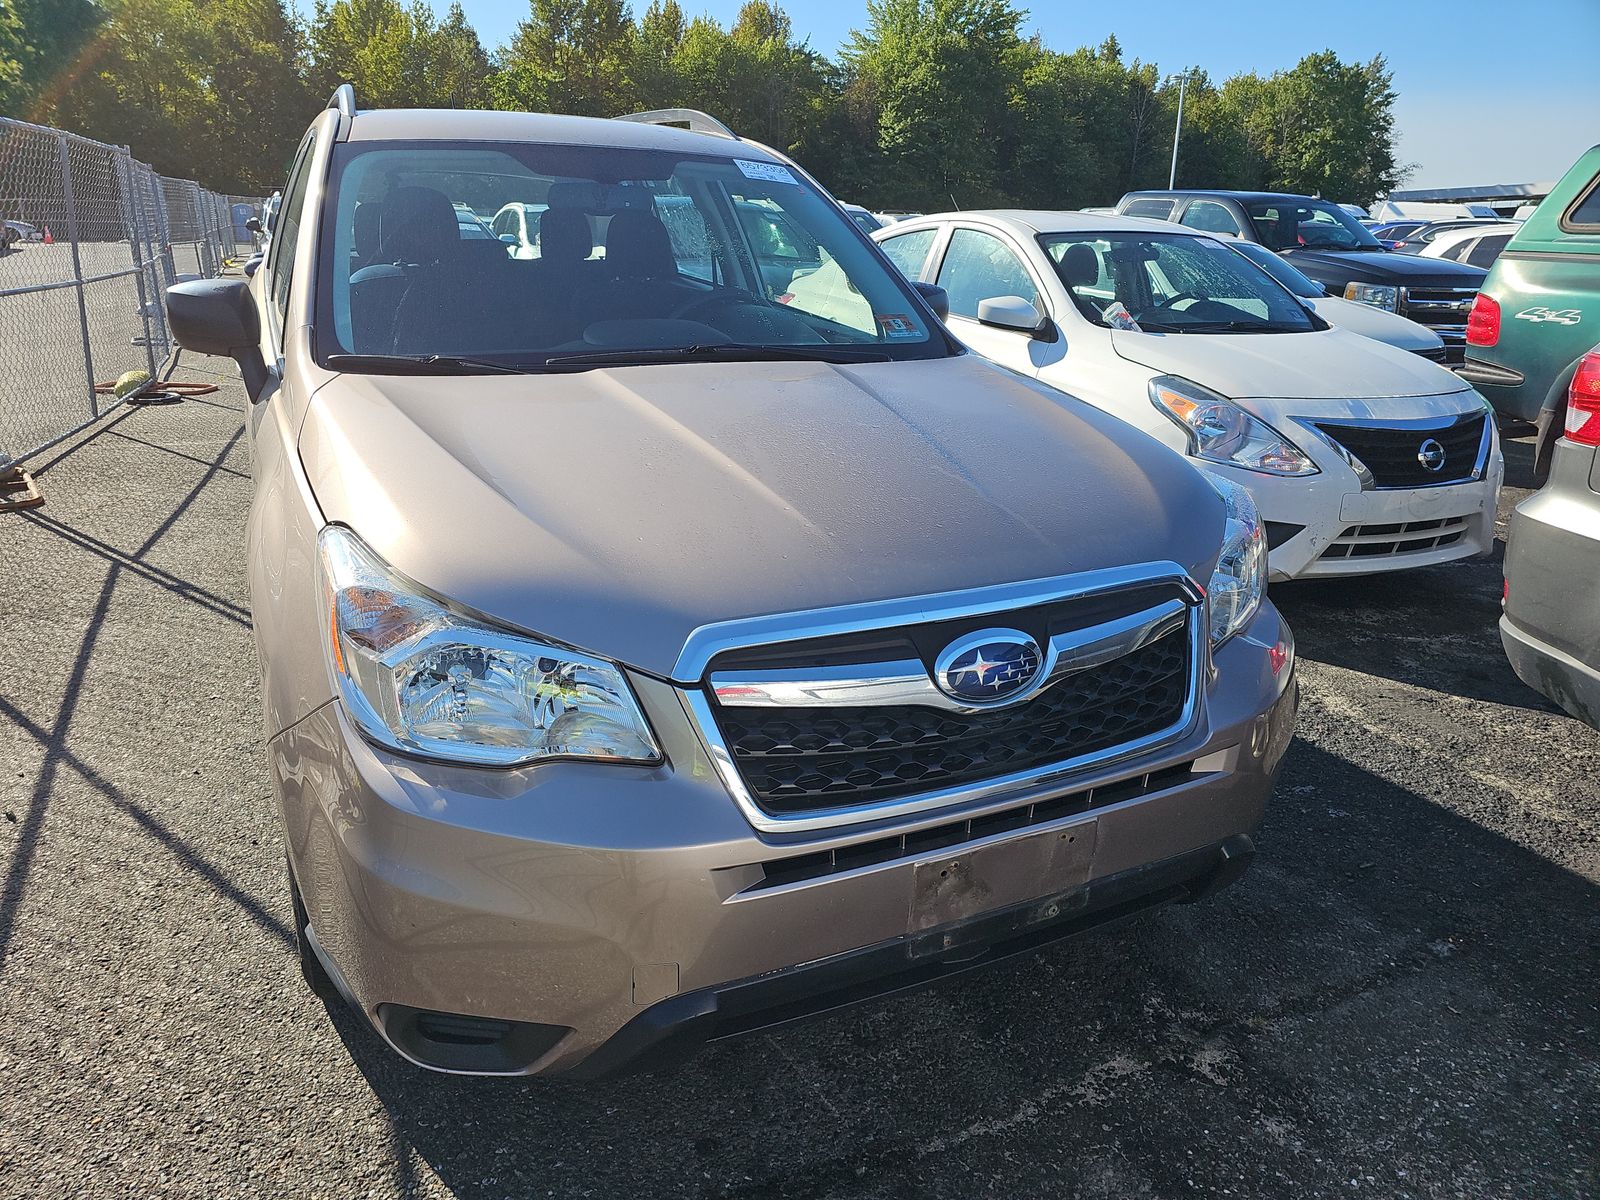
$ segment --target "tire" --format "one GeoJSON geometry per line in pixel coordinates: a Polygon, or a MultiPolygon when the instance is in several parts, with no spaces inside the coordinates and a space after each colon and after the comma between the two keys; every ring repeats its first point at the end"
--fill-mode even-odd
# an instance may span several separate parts
{"type": "Polygon", "coordinates": [[[1535,445],[1535,454],[1532,472],[1532,478],[1535,489],[1541,488],[1548,482],[1555,444],[1564,433],[1566,411],[1564,404],[1557,408],[1541,410],[1537,424],[1538,433],[1535,445]]]}
{"type": "Polygon", "coordinates": [[[314,950],[308,935],[309,919],[292,870],[285,865],[292,902],[295,943],[301,972],[308,987],[318,997],[328,1003],[344,1003],[344,998],[314,950]]]}

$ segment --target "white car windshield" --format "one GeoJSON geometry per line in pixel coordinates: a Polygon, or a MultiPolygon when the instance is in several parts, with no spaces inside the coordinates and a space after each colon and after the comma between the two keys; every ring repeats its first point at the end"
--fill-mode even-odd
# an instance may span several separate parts
{"type": "Polygon", "coordinates": [[[521,370],[568,369],[622,362],[725,357],[815,358],[851,362],[943,356],[954,350],[920,302],[849,219],[799,174],[775,162],[612,147],[502,143],[376,143],[347,143],[336,148],[318,283],[318,352],[326,366],[377,371],[408,360],[521,370]],[[475,214],[498,214],[489,227],[475,214]]]}
{"type": "Polygon", "coordinates": [[[1099,325],[1109,325],[1106,312],[1114,303],[1122,306],[1143,331],[1170,333],[1267,333],[1304,332],[1327,327],[1267,273],[1221,242],[1207,237],[1121,232],[1040,235],[1040,242],[1080,312],[1099,325]]]}

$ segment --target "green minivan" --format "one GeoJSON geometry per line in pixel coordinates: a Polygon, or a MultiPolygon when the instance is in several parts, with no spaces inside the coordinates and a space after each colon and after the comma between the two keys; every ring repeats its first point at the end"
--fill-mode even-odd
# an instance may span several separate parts
{"type": "Polygon", "coordinates": [[[1535,467],[1535,481],[1542,486],[1548,475],[1552,451],[1562,432],[1569,387],[1582,357],[1600,341],[1600,145],[1584,153],[1523,225],[1492,268],[1470,314],[1466,333],[1467,359],[1458,372],[1474,385],[1502,416],[1538,424],[1535,467]]]}

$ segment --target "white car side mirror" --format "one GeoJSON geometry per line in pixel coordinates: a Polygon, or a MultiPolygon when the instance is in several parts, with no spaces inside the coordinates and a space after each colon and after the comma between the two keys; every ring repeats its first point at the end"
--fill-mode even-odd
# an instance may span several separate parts
{"type": "Polygon", "coordinates": [[[1037,308],[1030,302],[1018,296],[1010,295],[978,300],[977,319],[982,324],[1035,335],[1043,328],[1043,320],[1037,308]]]}

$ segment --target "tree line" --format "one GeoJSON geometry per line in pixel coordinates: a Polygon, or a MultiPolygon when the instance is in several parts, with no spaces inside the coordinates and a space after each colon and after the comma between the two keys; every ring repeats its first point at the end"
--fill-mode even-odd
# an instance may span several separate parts
{"type": "Polygon", "coordinates": [[[0,0],[0,111],[128,146],[163,173],[193,178],[218,191],[262,194],[279,184],[301,131],[340,81],[354,82],[360,106],[496,108],[601,115],[677,105],[708,110],[742,134],[790,152],[839,196],[882,209],[1012,206],[1070,208],[1113,203],[1126,189],[1166,185],[1181,79],[1186,81],[1178,185],[1288,190],[1366,204],[1399,183],[1392,75],[1382,57],[1348,64],[1326,50],[1272,74],[1241,73],[1216,84],[1200,66],[1173,73],[1125,55],[1116,38],[1065,52],[1024,31],[1026,12],[1006,0],[867,0],[861,25],[833,59],[797,39],[790,16],[772,0],[749,0],[729,28],[708,16],[689,16],[678,0],[652,0],[637,18],[627,0],[535,0],[507,45],[487,49],[456,2],[440,18],[425,0],[317,0],[309,19],[299,20],[284,0],[0,0]]]}

